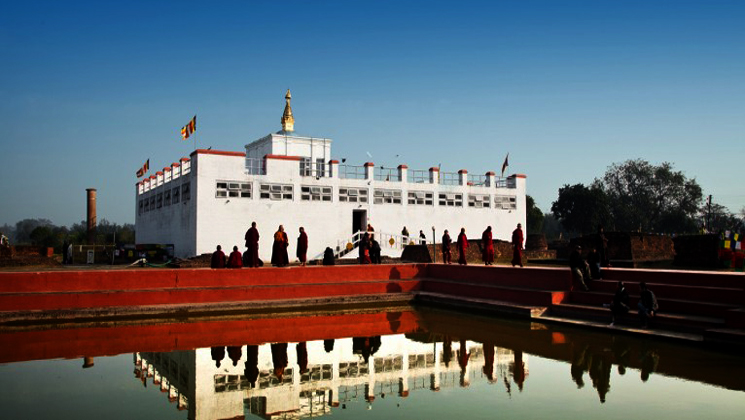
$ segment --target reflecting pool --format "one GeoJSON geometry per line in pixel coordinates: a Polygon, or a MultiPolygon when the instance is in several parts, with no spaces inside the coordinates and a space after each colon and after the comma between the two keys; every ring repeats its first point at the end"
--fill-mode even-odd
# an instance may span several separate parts
{"type": "Polygon", "coordinates": [[[4,419],[89,418],[237,419],[242,418],[289,419],[328,416],[339,419],[452,419],[541,419],[624,419],[646,417],[657,419],[745,419],[745,357],[739,354],[713,352],[663,341],[597,333],[566,327],[404,307],[385,310],[265,316],[261,315],[184,320],[134,321],[43,327],[6,327],[0,331],[0,395],[4,419]]]}

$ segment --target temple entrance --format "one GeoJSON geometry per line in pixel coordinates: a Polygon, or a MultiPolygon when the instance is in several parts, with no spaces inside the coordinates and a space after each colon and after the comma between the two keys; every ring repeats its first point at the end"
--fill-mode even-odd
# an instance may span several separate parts
{"type": "Polygon", "coordinates": [[[352,232],[353,234],[361,230],[363,231],[366,230],[367,222],[367,210],[353,210],[352,232]]]}

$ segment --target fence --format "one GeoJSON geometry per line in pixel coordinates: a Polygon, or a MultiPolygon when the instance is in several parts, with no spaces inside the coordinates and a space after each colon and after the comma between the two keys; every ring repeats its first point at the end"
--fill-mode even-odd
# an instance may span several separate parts
{"type": "Polygon", "coordinates": [[[386,168],[380,167],[382,168],[374,168],[374,179],[378,181],[399,182],[401,181],[401,177],[397,168],[386,168]]]}

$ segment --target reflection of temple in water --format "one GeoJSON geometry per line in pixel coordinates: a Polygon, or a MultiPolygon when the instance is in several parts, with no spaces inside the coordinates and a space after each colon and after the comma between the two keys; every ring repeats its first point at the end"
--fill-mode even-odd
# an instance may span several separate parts
{"type": "Polygon", "coordinates": [[[433,342],[411,341],[402,334],[398,335],[312,341],[305,343],[290,343],[219,347],[166,353],[135,353],[135,375],[147,385],[148,378],[181,410],[188,410],[188,419],[223,419],[256,416],[267,419],[294,419],[328,414],[333,407],[343,407],[349,402],[364,401],[373,408],[375,398],[396,395],[406,399],[411,391],[420,390],[438,391],[442,388],[465,387],[475,380],[485,380],[508,389],[514,384],[522,389],[527,373],[527,355],[491,345],[445,337],[433,342]]]}

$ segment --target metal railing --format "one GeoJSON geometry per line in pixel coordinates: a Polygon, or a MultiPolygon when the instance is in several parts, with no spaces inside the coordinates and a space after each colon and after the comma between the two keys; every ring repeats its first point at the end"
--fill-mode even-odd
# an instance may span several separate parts
{"type": "MultiPolygon", "coordinates": [[[[396,250],[402,250],[413,241],[418,244],[413,236],[403,236],[399,234],[393,234],[384,232],[370,231],[369,234],[374,236],[380,245],[381,249],[396,250]]],[[[358,247],[360,241],[366,232],[364,231],[359,231],[346,239],[337,241],[336,247],[331,247],[334,251],[334,258],[339,258],[351,252],[358,247]],[[348,244],[351,244],[351,248],[349,248],[348,244]]],[[[324,255],[322,252],[309,260],[322,260],[324,255]]]]}
{"type": "Polygon", "coordinates": [[[484,175],[474,175],[468,174],[467,177],[467,181],[468,185],[473,186],[485,187],[489,186],[488,184],[489,180],[488,176],[484,175]]]}
{"type": "Polygon", "coordinates": [[[365,167],[363,166],[343,165],[339,165],[338,170],[339,174],[339,178],[348,179],[365,179],[365,167]]]}
{"type": "Polygon", "coordinates": [[[506,178],[498,177],[495,182],[496,186],[496,188],[516,188],[516,178],[512,177],[513,178],[506,178]]]}
{"type": "Polygon", "coordinates": [[[444,172],[439,173],[439,184],[444,185],[460,185],[460,179],[458,173],[444,172]]]}
{"type": "Polygon", "coordinates": [[[260,158],[245,158],[245,168],[246,174],[251,175],[266,175],[265,160],[260,158]]]}
{"type": "Polygon", "coordinates": [[[407,182],[412,183],[430,183],[430,172],[427,170],[407,170],[407,182]]]}
{"type": "Polygon", "coordinates": [[[397,168],[382,168],[384,167],[377,168],[377,166],[374,170],[374,179],[378,181],[395,182],[400,182],[401,180],[400,174],[397,168]]]}

